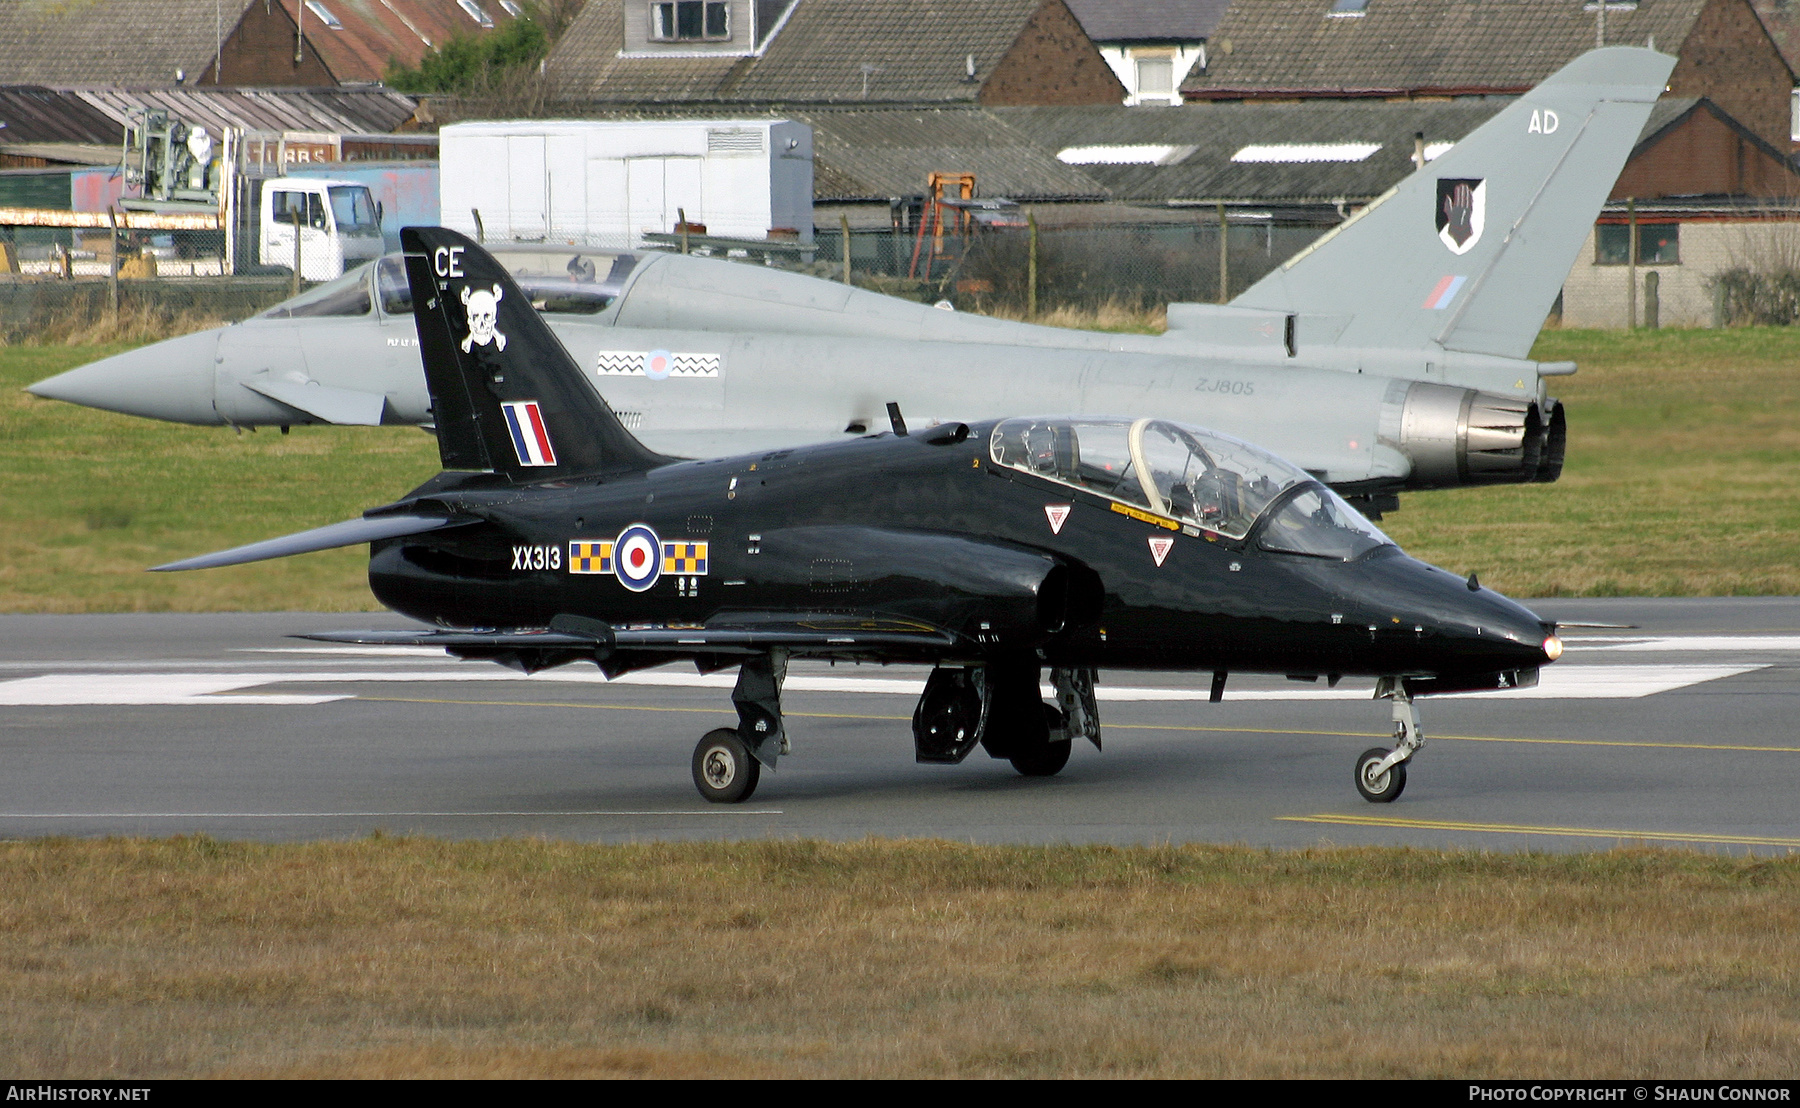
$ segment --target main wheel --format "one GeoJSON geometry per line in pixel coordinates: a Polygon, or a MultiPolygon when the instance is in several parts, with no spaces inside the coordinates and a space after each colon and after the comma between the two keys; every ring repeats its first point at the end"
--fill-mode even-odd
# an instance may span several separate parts
{"type": "MultiPolygon", "coordinates": [[[[1019,774],[1026,776],[1053,776],[1066,766],[1070,756],[1072,744],[1066,737],[1061,741],[1046,741],[1016,750],[1008,759],[1019,774]]],[[[1052,732],[1062,731],[1064,722],[1061,711],[1052,705],[1043,705],[1048,730],[1052,732]]]]}
{"type": "Polygon", "coordinates": [[[1378,775],[1372,774],[1378,764],[1392,752],[1384,748],[1370,748],[1357,759],[1355,775],[1357,789],[1364,799],[1373,803],[1393,802],[1403,791],[1406,783],[1406,764],[1402,762],[1394,765],[1378,775]]]}
{"type": "Polygon", "coordinates": [[[716,803],[735,803],[750,799],[760,779],[760,764],[734,730],[722,728],[706,733],[695,749],[692,762],[693,779],[699,792],[706,800],[716,803]]]}

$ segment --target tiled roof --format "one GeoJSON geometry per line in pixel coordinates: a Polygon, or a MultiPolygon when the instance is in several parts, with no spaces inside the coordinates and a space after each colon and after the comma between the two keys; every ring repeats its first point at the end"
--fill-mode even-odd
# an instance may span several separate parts
{"type": "Polygon", "coordinates": [[[114,83],[140,85],[175,84],[177,69],[193,81],[213,62],[219,39],[229,35],[245,9],[255,0],[0,0],[0,77],[12,84],[114,83]]]}
{"type": "MultiPolygon", "coordinates": [[[[174,86],[178,69],[192,83],[211,67],[221,41],[229,38],[249,8],[267,4],[270,0],[0,0],[0,78],[14,84],[174,86]]],[[[306,39],[339,83],[379,81],[392,58],[414,66],[431,46],[441,46],[454,35],[474,36],[485,31],[455,0],[318,0],[338,20],[341,30],[327,26],[310,10],[302,18],[306,39]]],[[[511,18],[496,0],[476,0],[497,27],[511,18]]],[[[297,0],[277,0],[281,11],[291,19],[297,0]]]]}
{"type": "Polygon", "coordinates": [[[1765,27],[1791,68],[1800,74],[1800,5],[1793,0],[1750,0],[1765,27]]]}
{"type": "MultiPolygon", "coordinates": [[[[1333,0],[1241,0],[1231,6],[1213,35],[1207,71],[1191,73],[1181,89],[1189,98],[1279,94],[1348,95],[1405,92],[1523,92],[1595,44],[1596,13],[1573,0],[1370,0],[1362,17],[1330,17],[1333,0]]],[[[1607,10],[1607,43],[1643,45],[1653,38],[1660,51],[1677,52],[1707,0],[1641,0],[1635,10],[1607,10]]]]}
{"type": "Polygon", "coordinates": [[[1094,42],[1147,41],[1195,41],[1210,38],[1230,4],[1230,0],[1064,0],[1094,42]]]}
{"type": "Polygon", "coordinates": [[[485,28],[453,0],[320,0],[342,24],[342,30],[323,28],[309,16],[306,25],[307,38],[338,82],[380,81],[391,59],[415,67],[427,50],[441,47],[453,37],[473,37],[505,24],[513,17],[495,0],[478,0],[479,9],[488,15],[492,27],[485,28]]]}
{"type": "Polygon", "coordinates": [[[623,0],[590,0],[554,49],[549,62],[561,97],[616,102],[710,101],[744,103],[973,103],[988,75],[1044,0],[801,0],[760,57],[717,57],[623,58],[623,0]],[[968,59],[974,56],[977,81],[966,81],[968,59]]]}

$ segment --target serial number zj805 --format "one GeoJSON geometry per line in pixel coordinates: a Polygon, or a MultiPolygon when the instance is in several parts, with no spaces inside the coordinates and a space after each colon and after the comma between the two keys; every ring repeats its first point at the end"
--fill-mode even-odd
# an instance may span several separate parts
{"type": "Polygon", "coordinates": [[[1195,392],[1247,396],[1254,394],[1255,386],[1254,382],[1235,380],[1200,378],[1194,388],[1195,392]]]}

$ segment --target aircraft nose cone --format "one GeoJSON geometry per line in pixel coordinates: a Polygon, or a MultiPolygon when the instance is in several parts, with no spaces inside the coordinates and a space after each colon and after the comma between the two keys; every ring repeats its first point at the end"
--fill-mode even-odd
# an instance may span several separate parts
{"type": "Polygon", "coordinates": [[[1369,605],[1370,627],[1420,667],[1445,672],[1497,671],[1540,667],[1555,660],[1561,648],[1542,621],[1527,608],[1488,588],[1468,589],[1465,580],[1403,555],[1370,566],[1357,591],[1369,605]]]}
{"type": "Polygon", "coordinates": [[[214,407],[215,355],[220,332],[219,328],[175,338],[96,361],[26,387],[33,395],[141,417],[200,424],[216,424],[222,422],[214,407]]]}

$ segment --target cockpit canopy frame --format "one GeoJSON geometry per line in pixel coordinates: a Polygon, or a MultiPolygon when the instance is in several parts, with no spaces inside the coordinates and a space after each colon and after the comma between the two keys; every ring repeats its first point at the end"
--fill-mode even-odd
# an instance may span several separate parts
{"type": "Polygon", "coordinates": [[[990,462],[1080,490],[1168,519],[1186,529],[1238,541],[1247,541],[1265,518],[1257,543],[1270,551],[1343,559],[1357,557],[1392,541],[1311,474],[1262,449],[1218,432],[1170,420],[1093,417],[1041,417],[1000,420],[989,435],[990,462]]]}

